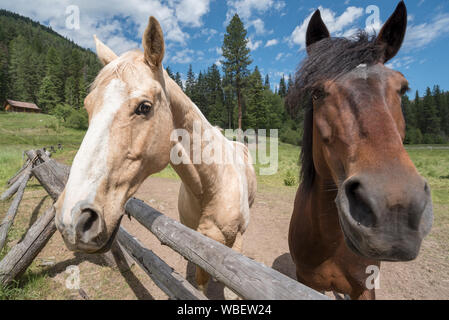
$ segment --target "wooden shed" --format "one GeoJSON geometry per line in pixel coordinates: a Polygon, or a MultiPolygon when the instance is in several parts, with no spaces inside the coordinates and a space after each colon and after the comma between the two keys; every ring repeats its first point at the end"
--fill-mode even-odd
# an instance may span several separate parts
{"type": "Polygon", "coordinates": [[[5,111],[10,112],[22,112],[35,113],[39,113],[42,111],[41,110],[38,106],[33,103],[16,101],[8,99],[7,99],[5,103],[5,111]]]}

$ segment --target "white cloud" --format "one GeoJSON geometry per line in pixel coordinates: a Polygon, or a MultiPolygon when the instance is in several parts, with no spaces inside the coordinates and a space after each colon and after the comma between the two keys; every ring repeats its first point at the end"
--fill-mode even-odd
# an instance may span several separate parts
{"type": "Polygon", "coordinates": [[[337,34],[337,36],[346,37],[344,38],[349,38],[355,35],[356,35],[359,30],[359,28],[353,28],[346,30],[342,33],[337,34]]]}
{"type": "Polygon", "coordinates": [[[235,13],[238,13],[240,17],[244,20],[249,20],[251,16],[255,13],[261,14],[266,12],[270,9],[277,11],[282,10],[285,6],[285,1],[265,0],[227,0],[228,9],[226,23],[230,20],[235,13]]]}
{"type": "Polygon", "coordinates": [[[222,48],[220,47],[211,47],[213,48],[209,48],[208,51],[209,52],[214,52],[219,55],[221,56],[223,52],[222,53],[222,48]]]}
{"type": "Polygon", "coordinates": [[[171,63],[186,64],[188,64],[194,61],[199,61],[203,60],[204,57],[204,53],[199,50],[197,51],[187,48],[184,49],[176,51],[174,55],[169,59],[171,63]]]}
{"type": "Polygon", "coordinates": [[[202,23],[201,19],[203,15],[209,12],[209,0],[181,0],[176,6],[176,15],[179,21],[184,22],[182,23],[188,24],[192,27],[201,27],[202,23]]]}
{"type": "Polygon", "coordinates": [[[276,39],[271,39],[270,41],[269,39],[265,45],[265,47],[268,47],[277,45],[280,42],[276,39]]]}
{"type": "Polygon", "coordinates": [[[254,40],[250,37],[248,40],[248,44],[247,45],[250,50],[253,51],[257,50],[260,46],[261,46],[262,42],[261,40],[252,41],[254,40]]]}
{"type": "Polygon", "coordinates": [[[36,0],[32,2],[25,0],[16,0],[2,3],[2,8],[13,11],[38,21],[48,23],[55,31],[85,47],[94,49],[93,33],[118,54],[122,53],[130,49],[140,47],[141,38],[147,25],[149,16],[154,15],[161,23],[166,41],[175,43],[179,45],[185,45],[189,35],[181,29],[181,25],[192,27],[198,27],[202,25],[202,18],[209,10],[210,0],[171,0],[164,2],[157,0],[132,0],[124,1],[116,0],[104,1],[80,0],[75,2],[80,11],[80,30],[73,30],[66,28],[66,9],[69,5],[73,5],[74,0],[61,0],[57,2],[45,0],[36,0]],[[135,34],[135,39],[129,39],[129,34],[135,34]]]}
{"type": "Polygon", "coordinates": [[[406,56],[401,58],[396,58],[394,59],[390,62],[386,64],[386,66],[392,69],[402,68],[407,69],[409,69],[410,65],[416,60],[412,57],[410,56],[406,56]]]}
{"type": "Polygon", "coordinates": [[[281,52],[280,54],[279,52],[275,58],[276,61],[283,60],[284,60],[292,56],[291,53],[283,53],[281,52]]]}
{"type": "Polygon", "coordinates": [[[253,26],[256,32],[256,34],[265,34],[266,32],[264,22],[259,18],[254,20],[250,22],[249,21],[249,26],[253,26]]]}
{"type": "Polygon", "coordinates": [[[218,31],[214,29],[210,28],[203,28],[192,37],[195,39],[201,37],[207,37],[206,42],[210,41],[214,36],[218,34],[218,31]]]}
{"type": "Polygon", "coordinates": [[[408,51],[414,49],[419,49],[429,44],[433,41],[442,36],[449,34],[449,14],[438,14],[432,21],[428,23],[424,23],[417,25],[409,25],[405,38],[404,45],[403,44],[404,49],[408,51]]]}
{"type": "MultiPolygon", "coordinates": [[[[351,26],[351,24],[363,15],[363,9],[351,6],[346,9],[344,13],[339,16],[337,16],[335,12],[330,9],[320,6],[321,16],[329,31],[333,36],[340,36],[344,35],[346,31],[353,31],[351,30],[346,30],[347,27],[351,26]]],[[[299,45],[301,49],[305,49],[305,41],[308,24],[313,14],[313,11],[303,22],[302,24],[297,26],[292,33],[289,38],[289,43],[299,45]]]]}

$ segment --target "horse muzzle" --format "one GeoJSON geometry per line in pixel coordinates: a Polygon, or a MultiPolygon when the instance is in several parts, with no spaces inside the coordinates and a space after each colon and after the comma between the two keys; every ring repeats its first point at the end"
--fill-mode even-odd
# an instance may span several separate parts
{"type": "Polygon", "coordinates": [[[100,210],[93,205],[81,200],[72,209],[70,213],[71,219],[69,224],[65,224],[58,213],[55,220],[56,225],[62,236],[69,250],[74,251],[79,251],[89,253],[96,253],[103,252],[108,250],[107,245],[109,239],[106,226],[100,210]]]}
{"type": "Polygon", "coordinates": [[[346,180],[339,189],[336,201],[340,222],[347,246],[358,255],[375,260],[392,261],[409,261],[415,259],[418,255],[423,238],[430,232],[433,220],[433,212],[429,186],[425,180],[418,175],[404,176],[404,181],[395,184],[390,181],[386,181],[382,175],[362,175],[352,177],[346,180]]]}

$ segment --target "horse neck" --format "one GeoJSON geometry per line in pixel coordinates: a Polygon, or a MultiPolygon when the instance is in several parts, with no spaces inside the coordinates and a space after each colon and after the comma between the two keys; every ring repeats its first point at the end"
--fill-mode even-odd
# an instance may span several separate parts
{"type": "MultiPolygon", "coordinates": [[[[321,238],[326,244],[331,239],[334,241],[338,239],[342,240],[343,236],[339,222],[338,211],[335,201],[338,191],[329,169],[326,164],[320,167],[320,172],[316,171],[312,186],[309,190],[303,192],[304,205],[308,208],[305,210],[309,216],[308,219],[312,225],[311,229],[317,237],[321,238]]],[[[325,163],[324,159],[317,159],[321,163],[325,163]]],[[[320,155],[319,152],[314,155],[320,155]]]]}
{"type": "MultiPolygon", "coordinates": [[[[200,136],[202,137],[205,130],[210,130],[214,135],[214,142],[224,144],[229,143],[222,134],[213,128],[198,108],[174,81],[167,75],[165,80],[168,92],[173,119],[175,129],[184,129],[190,134],[190,152],[186,152],[191,156],[188,160],[176,165],[170,162],[173,168],[180,177],[184,184],[188,186],[191,191],[198,197],[209,191],[214,189],[209,187],[221,176],[222,171],[217,164],[206,164],[202,161],[194,161],[193,147],[194,129],[194,124],[200,124],[200,136]]],[[[181,143],[174,143],[173,147],[181,147],[181,143]]],[[[200,142],[201,154],[204,145],[200,142]]]]}

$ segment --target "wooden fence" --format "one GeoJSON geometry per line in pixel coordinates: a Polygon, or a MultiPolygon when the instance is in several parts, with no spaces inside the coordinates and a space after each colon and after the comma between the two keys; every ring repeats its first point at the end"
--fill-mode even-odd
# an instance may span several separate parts
{"type": "MultiPolygon", "coordinates": [[[[125,205],[126,212],[154,234],[163,244],[168,246],[188,260],[202,268],[244,299],[255,300],[276,300],[285,299],[292,300],[329,299],[324,295],[298,282],[211,239],[187,227],[155,210],[140,200],[132,198],[125,205]]],[[[193,300],[203,300],[207,298],[183,277],[175,271],[153,252],[145,247],[121,226],[107,260],[114,259],[118,267],[129,267],[131,258],[149,275],[156,285],[172,299],[193,300]]],[[[27,182],[32,174],[38,180],[54,201],[63,190],[68,177],[70,168],[55,161],[41,150],[25,152],[29,160],[13,180],[20,181],[16,196],[6,217],[7,223],[0,226],[0,241],[5,237],[13,221],[27,182]]],[[[8,285],[22,274],[46,244],[56,230],[54,220],[55,212],[52,206],[38,219],[28,231],[23,240],[10,249],[6,256],[0,262],[0,285],[8,285]]],[[[12,196],[15,191],[7,190],[6,198],[12,196]]]]}

